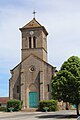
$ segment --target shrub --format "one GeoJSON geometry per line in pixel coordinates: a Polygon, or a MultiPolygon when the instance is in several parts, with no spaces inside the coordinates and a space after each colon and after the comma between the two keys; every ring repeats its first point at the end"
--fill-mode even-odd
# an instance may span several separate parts
{"type": "Polygon", "coordinates": [[[13,99],[11,101],[10,99],[7,103],[7,109],[9,112],[9,108],[14,108],[13,112],[14,111],[16,111],[21,110],[22,106],[22,104],[23,102],[19,100],[13,99]]]}
{"type": "Polygon", "coordinates": [[[2,111],[6,112],[7,110],[7,108],[5,107],[0,107],[0,111],[2,111]]]}
{"type": "Polygon", "coordinates": [[[54,111],[58,110],[57,103],[57,101],[55,100],[42,100],[44,101],[40,101],[39,106],[39,110],[42,111],[46,111],[43,109],[48,108],[48,111],[54,111]]]}

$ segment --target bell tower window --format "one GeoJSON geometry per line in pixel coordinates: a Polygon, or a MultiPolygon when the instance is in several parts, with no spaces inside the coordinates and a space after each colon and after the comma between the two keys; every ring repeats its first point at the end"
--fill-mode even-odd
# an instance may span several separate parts
{"type": "Polygon", "coordinates": [[[31,48],[31,37],[29,37],[29,48],[31,48]]]}
{"type": "Polygon", "coordinates": [[[33,48],[36,48],[36,37],[34,35],[33,40],[33,48]]]}

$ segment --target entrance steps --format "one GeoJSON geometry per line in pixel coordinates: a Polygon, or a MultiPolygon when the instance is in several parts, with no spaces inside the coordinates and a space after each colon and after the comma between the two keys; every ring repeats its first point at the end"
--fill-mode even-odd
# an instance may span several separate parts
{"type": "Polygon", "coordinates": [[[38,108],[28,108],[22,111],[29,112],[34,112],[38,111],[38,108]]]}

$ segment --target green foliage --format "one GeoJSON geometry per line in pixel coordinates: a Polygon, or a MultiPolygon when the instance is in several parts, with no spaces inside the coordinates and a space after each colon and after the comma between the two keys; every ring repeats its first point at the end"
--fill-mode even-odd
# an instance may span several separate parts
{"type": "Polygon", "coordinates": [[[66,70],[63,70],[58,72],[56,77],[54,77],[54,80],[52,82],[52,89],[53,93],[52,91],[53,97],[55,99],[61,100],[60,99],[64,101],[64,102],[68,102],[67,101],[71,103],[75,103],[76,98],[77,100],[76,95],[76,91],[78,87],[79,83],[78,85],[77,82],[75,78],[71,73],[66,70]]]}
{"type": "Polygon", "coordinates": [[[7,110],[7,108],[5,107],[0,107],[0,111],[6,112],[7,110]]]}
{"type": "Polygon", "coordinates": [[[64,62],[61,68],[61,70],[66,70],[71,73],[76,77],[80,77],[80,58],[77,57],[77,56],[73,56],[71,57],[66,61],[64,62]]]}
{"type": "Polygon", "coordinates": [[[40,111],[44,111],[44,108],[47,107],[48,109],[48,111],[54,111],[58,110],[57,105],[57,101],[55,100],[42,100],[44,101],[40,101],[39,105],[39,109],[40,111]]]}
{"type": "Polygon", "coordinates": [[[22,106],[22,104],[23,102],[19,100],[13,99],[11,101],[10,99],[7,103],[7,110],[9,110],[9,108],[14,108],[14,112],[15,111],[21,110],[22,106]]]}
{"type": "Polygon", "coordinates": [[[80,58],[77,57],[77,56],[73,56],[71,57],[66,61],[63,63],[61,68],[55,77],[53,78],[51,86],[52,86],[52,95],[54,99],[63,100],[65,102],[70,102],[70,103],[78,105],[80,100],[80,58]]]}

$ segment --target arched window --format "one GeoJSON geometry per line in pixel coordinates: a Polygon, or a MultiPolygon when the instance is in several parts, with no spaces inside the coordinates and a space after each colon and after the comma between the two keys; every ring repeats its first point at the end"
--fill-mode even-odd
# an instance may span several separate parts
{"type": "Polygon", "coordinates": [[[50,88],[49,84],[47,84],[48,92],[50,92],[50,88]]]}
{"type": "Polygon", "coordinates": [[[31,37],[29,37],[29,48],[31,48],[31,37]]]}
{"type": "Polygon", "coordinates": [[[33,48],[36,48],[36,37],[34,35],[33,40],[33,48]]]}

